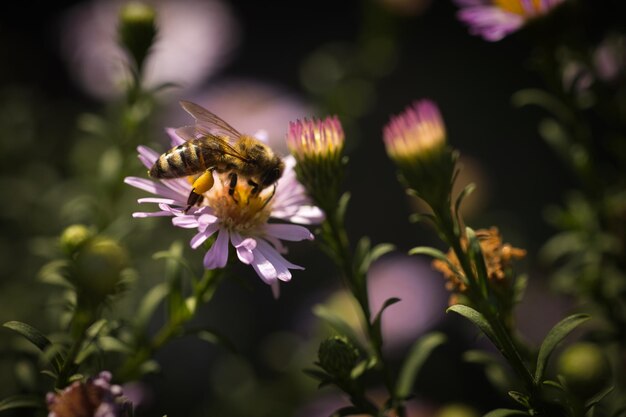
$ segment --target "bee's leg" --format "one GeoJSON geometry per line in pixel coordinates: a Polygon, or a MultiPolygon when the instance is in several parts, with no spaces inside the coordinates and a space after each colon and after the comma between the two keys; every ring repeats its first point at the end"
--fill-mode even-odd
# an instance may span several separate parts
{"type": "Polygon", "coordinates": [[[187,202],[187,206],[184,212],[186,213],[193,206],[200,202],[203,198],[203,194],[208,191],[212,188],[214,183],[213,172],[213,168],[209,168],[194,181],[192,185],[192,190],[189,195],[187,202]]]}
{"type": "MultiPolygon", "coordinates": [[[[250,195],[255,196],[259,193],[260,189],[259,190],[259,185],[254,181],[250,179],[248,181],[248,186],[249,184],[252,188],[250,192],[250,195]]],[[[249,199],[248,202],[249,204],[249,199]]]]}
{"type": "Polygon", "coordinates": [[[230,172],[228,176],[230,180],[229,187],[229,194],[233,199],[237,204],[239,200],[236,199],[234,194],[238,180],[238,178],[237,173],[233,172],[230,172]]]}
{"type": "Polygon", "coordinates": [[[261,209],[265,208],[265,207],[273,198],[275,194],[277,186],[278,185],[274,184],[273,187],[272,193],[271,194],[266,200],[261,208],[261,209]]]}

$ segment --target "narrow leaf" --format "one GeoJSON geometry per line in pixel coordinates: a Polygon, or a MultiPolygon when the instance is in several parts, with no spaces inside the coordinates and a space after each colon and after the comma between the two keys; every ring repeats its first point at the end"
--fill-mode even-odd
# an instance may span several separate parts
{"type": "Polygon", "coordinates": [[[455,214],[458,221],[460,214],[460,209],[461,205],[465,198],[471,194],[476,188],[476,184],[472,183],[471,183],[466,186],[458,196],[455,203],[455,214]]]}
{"type": "Polygon", "coordinates": [[[476,269],[479,286],[481,291],[486,298],[488,298],[488,276],[487,269],[482,251],[479,240],[472,228],[466,227],[466,234],[469,244],[469,248],[468,253],[471,260],[476,269]]]}
{"type": "Polygon", "coordinates": [[[229,338],[222,334],[214,330],[204,329],[199,331],[193,332],[199,339],[217,345],[221,346],[227,349],[232,353],[236,354],[238,353],[237,349],[235,345],[229,338]]]}
{"type": "Polygon", "coordinates": [[[138,310],[135,316],[134,325],[138,332],[145,332],[147,325],[155,310],[168,294],[168,287],[167,283],[160,283],[149,290],[142,300],[138,310]]]}
{"type": "Polygon", "coordinates": [[[8,397],[0,401],[0,411],[4,411],[17,408],[41,408],[43,409],[45,405],[42,397],[38,396],[30,395],[13,395],[15,396],[8,397]]]}
{"type": "Polygon", "coordinates": [[[415,379],[419,371],[433,350],[438,346],[445,342],[446,338],[442,333],[431,333],[417,340],[412,347],[405,360],[400,371],[396,388],[396,396],[402,399],[407,398],[412,391],[415,379]]]}
{"type": "Polygon", "coordinates": [[[25,323],[17,321],[10,321],[3,324],[3,326],[17,332],[28,340],[38,348],[39,350],[44,351],[51,343],[47,337],[41,332],[35,328],[25,323]]]}
{"type": "MultiPolygon", "coordinates": [[[[23,336],[40,350],[45,353],[52,345],[49,339],[41,332],[37,329],[25,323],[17,321],[10,321],[3,324],[3,326],[16,332],[23,336]]],[[[62,359],[58,353],[50,357],[49,361],[53,368],[58,373],[61,367],[62,359]]]]}
{"type": "Polygon", "coordinates": [[[483,416],[484,417],[498,417],[519,416],[528,416],[529,414],[525,412],[520,410],[510,409],[497,409],[492,411],[491,411],[483,416]]]}
{"type": "Polygon", "coordinates": [[[613,391],[615,387],[614,386],[610,386],[596,394],[585,403],[585,407],[586,411],[588,411],[598,404],[607,396],[613,391]]]}
{"type": "Polygon", "coordinates": [[[493,342],[496,347],[500,348],[499,344],[491,326],[484,317],[481,313],[468,306],[459,304],[449,307],[446,312],[452,311],[463,316],[469,320],[481,329],[486,336],[493,342]]]}
{"type": "Polygon", "coordinates": [[[376,315],[372,324],[374,332],[375,343],[382,345],[382,331],[381,327],[382,323],[382,315],[386,308],[402,300],[396,297],[393,297],[386,300],[383,305],[379,311],[376,315]]]}
{"type": "Polygon", "coordinates": [[[564,319],[552,328],[542,343],[538,355],[534,381],[539,382],[541,381],[550,356],[557,345],[571,332],[578,326],[589,319],[590,316],[583,314],[575,314],[564,319]]]}
{"type": "Polygon", "coordinates": [[[363,261],[359,267],[359,271],[364,274],[368,271],[372,263],[382,256],[394,250],[395,246],[391,244],[384,243],[382,244],[378,244],[367,253],[363,261]]]}
{"type": "Polygon", "coordinates": [[[450,263],[446,255],[441,251],[437,249],[430,247],[421,246],[419,247],[415,247],[411,249],[408,253],[410,255],[426,255],[431,257],[442,261],[450,265],[450,263]]]}
{"type": "Polygon", "coordinates": [[[530,405],[528,396],[522,393],[515,391],[509,391],[508,394],[511,398],[520,404],[530,409],[530,405]]]}

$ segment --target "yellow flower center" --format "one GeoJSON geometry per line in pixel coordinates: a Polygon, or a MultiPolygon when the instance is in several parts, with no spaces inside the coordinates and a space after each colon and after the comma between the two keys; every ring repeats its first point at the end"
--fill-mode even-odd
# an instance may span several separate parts
{"type": "Polygon", "coordinates": [[[230,180],[227,173],[222,174],[215,174],[215,182],[212,188],[204,194],[204,199],[202,204],[211,207],[214,211],[214,215],[220,219],[220,223],[228,229],[240,232],[248,232],[265,224],[270,216],[272,203],[272,199],[274,191],[273,186],[268,187],[257,194],[252,194],[252,187],[248,183],[248,178],[239,176],[233,195],[230,195],[230,180]]]}
{"type": "Polygon", "coordinates": [[[500,8],[506,11],[526,17],[533,16],[538,13],[542,10],[541,4],[541,0],[532,0],[532,11],[526,9],[522,4],[522,0],[493,0],[494,4],[500,8]]]}

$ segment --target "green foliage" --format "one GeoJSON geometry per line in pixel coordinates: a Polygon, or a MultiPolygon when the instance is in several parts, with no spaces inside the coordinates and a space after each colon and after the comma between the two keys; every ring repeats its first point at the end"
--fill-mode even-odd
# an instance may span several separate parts
{"type": "Polygon", "coordinates": [[[413,389],[415,379],[424,364],[434,349],[442,344],[446,341],[446,337],[440,333],[431,333],[420,338],[414,343],[406,357],[400,371],[397,381],[395,392],[397,398],[402,399],[408,398],[413,389]]]}
{"type": "Polygon", "coordinates": [[[542,343],[538,355],[536,365],[534,378],[537,383],[542,381],[547,364],[551,354],[558,344],[570,333],[577,327],[586,321],[589,320],[590,316],[583,314],[575,314],[564,319],[555,325],[550,331],[542,343]]]}

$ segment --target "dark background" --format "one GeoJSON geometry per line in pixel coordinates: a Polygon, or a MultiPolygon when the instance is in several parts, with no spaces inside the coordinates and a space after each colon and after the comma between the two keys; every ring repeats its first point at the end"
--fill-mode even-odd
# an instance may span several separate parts
{"type": "MultiPolygon", "coordinates": [[[[505,232],[505,240],[530,251],[524,266],[536,284],[543,282],[543,272],[535,257],[539,247],[552,232],[541,215],[545,206],[561,201],[566,190],[576,184],[535,130],[543,113],[535,109],[514,109],[510,97],[519,89],[544,86],[543,80],[529,68],[530,49],[523,37],[515,35],[493,44],[471,35],[455,17],[456,7],[448,1],[437,0],[420,15],[401,15],[370,2],[321,0],[314,2],[283,2],[228,1],[242,30],[242,41],[231,62],[209,81],[218,85],[221,78],[238,77],[258,78],[283,87],[306,98],[308,93],[300,84],[300,67],[312,51],[332,41],[355,42],[368,30],[365,22],[372,13],[392,27],[398,52],[396,66],[390,73],[375,80],[375,99],[372,109],[354,120],[354,136],[347,135],[350,163],[345,186],[352,194],[347,226],[354,238],[368,234],[374,243],[393,242],[401,253],[416,245],[430,244],[442,248],[431,228],[409,224],[410,205],[384,152],[381,131],[391,114],[397,114],[414,99],[428,97],[438,102],[446,122],[450,144],[462,152],[479,176],[478,210],[467,221],[475,228],[497,225],[505,232]]],[[[57,181],[65,181],[74,174],[64,158],[77,140],[75,119],[84,111],[99,112],[104,104],[83,93],[69,74],[59,54],[59,18],[77,1],[14,4],[1,15],[0,31],[0,101],[3,152],[2,163],[2,247],[7,249],[2,259],[2,319],[36,320],[44,295],[33,277],[43,261],[36,256],[22,257],[32,252],[33,237],[55,237],[66,225],[46,220],[48,213],[35,209],[18,217],[11,201],[23,191],[18,180],[24,160],[37,159],[53,166],[57,181]],[[9,299],[18,285],[25,285],[34,292],[27,305],[17,309],[9,299]],[[31,117],[23,121],[11,119],[11,109],[17,106],[28,109],[31,117]],[[16,143],[24,129],[35,130],[28,144],[16,143]]],[[[340,285],[329,261],[309,244],[291,251],[294,263],[310,266],[282,288],[281,299],[273,300],[261,282],[252,282],[250,292],[233,280],[225,283],[202,315],[235,341],[243,356],[267,382],[280,378],[260,362],[257,346],[268,333],[291,331],[315,345],[316,333],[301,324],[315,321],[309,309],[340,285]]],[[[418,380],[419,395],[432,404],[465,401],[484,411],[506,403],[490,388],[478,367],[462,363],[461,353],[476,341],[468,323],[447,316],[432,327],[446,331],[451,341],[437,353],[418,380]]],[[[207,374],[222,361],[222,350],[192,341],[175,342],[159,354],[164,375],[146,378],[154,390],[155,401],[145,415],[203,415],[214,408],[200,404],[207,391],[207,374]]],[[[546,322],[522,323],[525,327],[546,329],[559,318],[547,317],[546,322]]],[[[248,278],[254,274],[241,266],[236,270],[248,278]]],[[[220,402],[215,388],[207,402],[220,402]]],[[[156,249],[169,246],[167,240],[155,243],[156,249]]],[[[8,332],[1,332],[0,338],[9,339],[8,332]]],[[[215,407],[228,416],[228,408],[215,407]]],[[[280,396],[280,392],[269,391],[267,395],[280,396]]]]}

